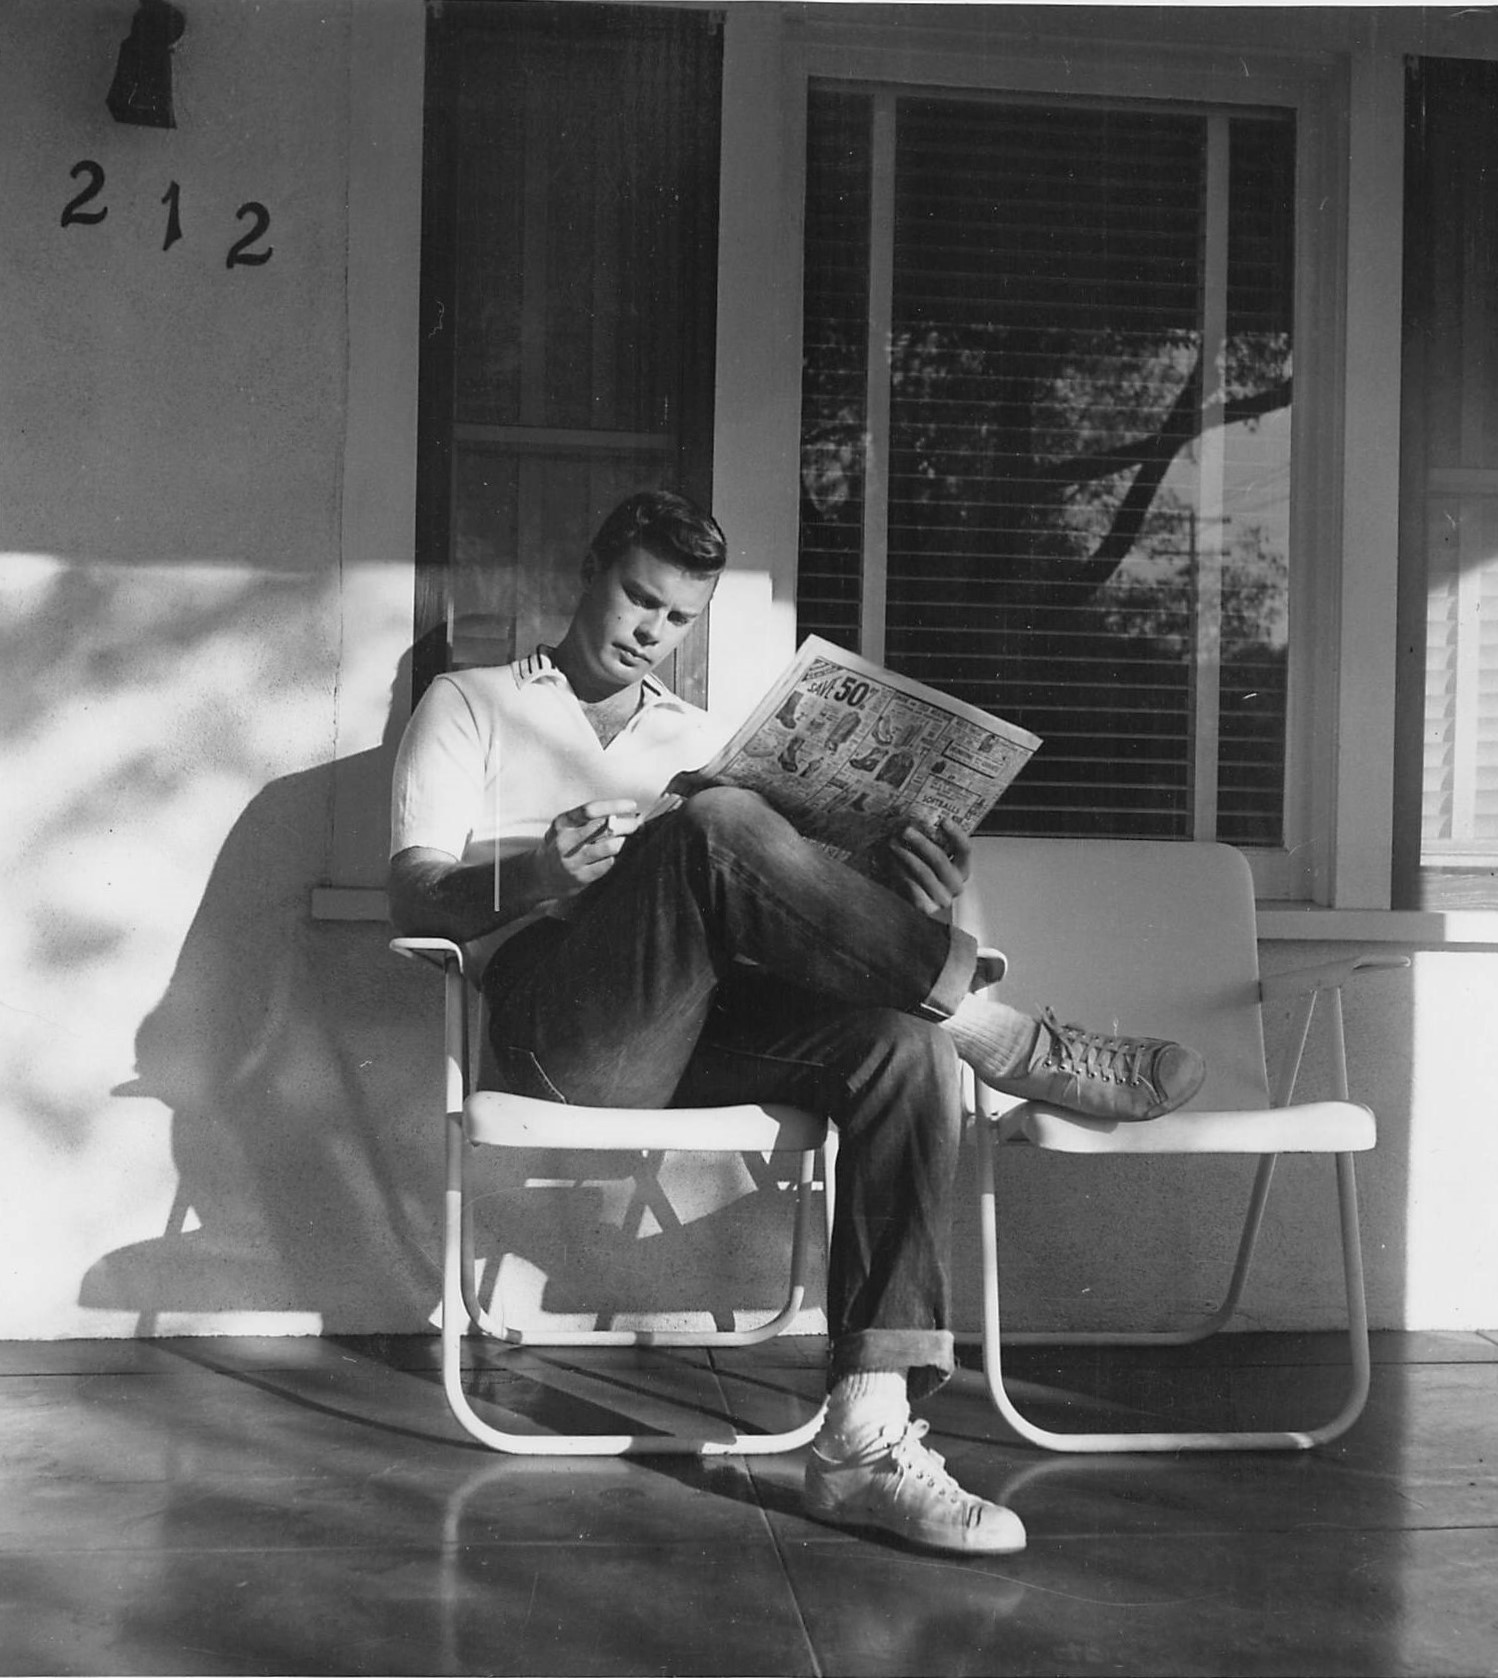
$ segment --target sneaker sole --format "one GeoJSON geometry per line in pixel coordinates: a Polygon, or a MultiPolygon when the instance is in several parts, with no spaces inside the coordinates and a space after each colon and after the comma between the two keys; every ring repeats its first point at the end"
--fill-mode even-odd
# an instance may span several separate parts
{"type": "Polygon", "coordinates": [[[897,1528],[889,1527],[869,1519],[848,1517],[833,1509],[819,1509],[806,1505],[802,1510],[809,1518],[837,1530],[861,1537],[889,1542],[921,1553],[973,1558],[985,1556],[1018,1554],[1026,1548],[1027,1538],[1022,1535],[1018,1542],[979,1546],[947,1543],[937,1539],[921,1539],[897,1528]]]}

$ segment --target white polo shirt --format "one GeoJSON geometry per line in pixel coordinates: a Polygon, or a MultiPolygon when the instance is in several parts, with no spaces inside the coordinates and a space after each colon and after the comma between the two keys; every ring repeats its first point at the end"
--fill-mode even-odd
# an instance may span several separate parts
{"type": "MultiPolygon", "coordinates": [[[[647,809],[676,772],[703,764],[719,742],[706,712],[676,697],[651,675],[642,682],[642,704],[606,748],[600,743],[565,676],[555,667],[549,647],[507,666],[478,668],[437,676],[414,711],[399,747],[392,784],[391,855],[414,846],[435,848],[472,865],[535,849],[557,814],[595,798],[631,798],[647,809]]],[[[471,948],[479,966],[508,937],[543,913],[566,911],[561,904],[523,917],[471,948]]]]}

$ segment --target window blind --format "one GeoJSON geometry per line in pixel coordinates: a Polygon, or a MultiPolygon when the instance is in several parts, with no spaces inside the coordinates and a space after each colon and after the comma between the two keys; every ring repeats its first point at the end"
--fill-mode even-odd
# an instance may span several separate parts
{"type": "Polygon", "coordinates": [[[809,105],[806,197],[801,475],[802,512],[798,567],[798,623],[803,633],[814,633],[858,650],[862,583],[869,279],[872,101],[867,95],[828,93],[815,94],[809,105]]]}
{"type": "Polygon", "coordinates": [[[1294,132],[1289,120],[888,95],[893,145],[879,148],[880,95],[813,91],[809,128],[801,627],[846,639],[851,597],[876,577],[882,593],[881,656],[891,665],[1032,728],[1047,742],[992,818],[1005,831],[1280,840],[1283,802],[1294,132]],[[883,524],[856,502],[873,463],[881,484],[883,524]],[[888,284],[888,332],[868,333],[888,284]],[[859,360],[860,330],[875,340],[876,358],[859,360]],[[887,377],[888,419],[875,412],[887,377]]]}
{"type": "Polygon", "coordinates": [[[1427,545],[1428,589],[1426,664],[1426,740],[1422,843],[1432,859],[1485,860],[1498,851],[1498,501],[1491,496],[1463,497],[1432,497],[1427,545]]]}

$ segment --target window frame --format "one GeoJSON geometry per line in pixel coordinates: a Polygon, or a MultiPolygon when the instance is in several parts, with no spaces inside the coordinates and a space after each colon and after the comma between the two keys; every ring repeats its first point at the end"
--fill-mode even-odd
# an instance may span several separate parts
{"type": "MultiPolygon", "coordinates": [[[[1063,98],[972,88],[932,88],[811,76],[807,90],[856,94],[869,100],[869,247],[864,406],[869,444],[863,459],[863,545],[858,622],[859,649],[877,662],[884,660],[888,623],[889,501],[888,461],[893,457],[891,388],[886,347],[892,334],[896,258],[897,142],[900,102],[975,104],[1053,110],[1062,104],[1081,111],[1155,114],[1196,119],[1203,124],[1203,169],[1217,206],[1209,206],[1205,222],[1205,339],[1222,347],[1227,280],[1227,217],[1228,123],[1234,117],[1292,110],[1255,101],[1237,105],[1120,97],[1063,98]]],[[[1198,634],[1190,734],[1193,838],[1216,839],[1220,808],[1218,799],[1220,670],[1215,651],[1220,619],[1221,553],[1216,566],[1204,564],[1196,602],[1204,608],[1198,634]]],[[[1305,895],[1307,851],[1304,833],[1290,831],[1291,786],[1295,768],[1287,718],[1287,755],[1280,806],[1286,841],[1278,847],[1239,845],[1251,863],[1260,897],[1290,899],[1305,895]]],[[[1204,422],[1199,440],[1203,484],[1211,486],[1213,457],[1221,454],[1221,432],[1210,424],[1211,407],[1222,399],[1209,385],[1202,395],[1204,422]]],[[[1291,685],[1306,678],[1311,655],[1292,636],[1289,650],[1291,685]]],[[[1214,525],[1208,487],[1203,504],[1207,528],[1214,525]]],[[[1295,540],[1295,495],[1293,483],[1288,511],[1295,540]]],[[[1290,585],[1293,598],[1297,568],[1292,564],[1290,585]]],[[[1297,203],[1305,187],[1297,178],[1297,203]]],[[[1295,264],[1297,288],[1303,269],[1295,264]]]]}
{"type": "MultiPolygon", "coordinates": [[[[1391,388],[1382,359],[1362,356],[1363,343],[1391,343],[1397,389],[1400,242],[1397,228],[1402,130],[1397,100],[1391,126],[1386,96],[1403,75],[1399,59],[1360,49],[1349,58],[1322,51],[1260,55],[1195,47],[1162,51],[1159,46],[1000,35],[994,21],[899,28],[812,11],[782,21],[778,55],[784,127],[777,178],[793,213],[783,248],[800,275],[806,96],[810,81],[1009,94],[1153,101],[1199,109],[1278,106],[1293,110],[1297,126],[1296,449],[1292,486],[1291,677],[1287,722],[1286,842],[1282,851],[1251,856],[1262,903],[1380,910],[1389,908],[1393,720],[1392,697],[1397,496],[1386,493],[1387,468],[1349,467],[1349,461],[1396,458],[1398,416],[1374,399],[1391,388]],[[1382,643],[1391,657],[1377,669],[1346,651],[1382,643]],[[1355,331],[1361,356],[1350,366],[1344,346],[1355,331]]],[[[777,605],[795,600],[795,547],[772,563],[771,586],[777,605]]],[[[720,294],[720,333],[735,330],[734,285],[720,294]]],[[[795,437],[781,433],[778,458],[795,458],[795,437]]],[[[796,296],[796,375],[799,389],[800,294],[796,296]]]]}

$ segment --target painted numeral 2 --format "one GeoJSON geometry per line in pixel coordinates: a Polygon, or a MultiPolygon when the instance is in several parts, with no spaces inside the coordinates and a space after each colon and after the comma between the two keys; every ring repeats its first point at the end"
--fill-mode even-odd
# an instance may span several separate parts
{"type": "Polygon", "coordinates": [[[248,201],[236,211],[236,220],[242,220],[247,216],[252,217],[252,225],[231,248],[226,257],[226,268],[241,265],[257,266],[269,262],[275,248],[269,246],[259,251],[253,251],[248,248],[267,232],[270,221],[269,213],[264,205],[254,201],[248,201]]]}
{"type": "MultiPolygon", "coordinates": [[[[70,170],[71,179],[84,181],[83,187],[64,206],[59,225],[96,225],[104,220],[109,212],[106,204],[92,210],[87,207],[103,192],[106,172],[95,160],[84,159],[70,170]]],[[[226,256],[225,267],[264,265],[271,259],[275,247],[253,248],[269,231],[271,212],[259,201],[246,201],[236,212],[236,221],[250,220],[249,228],[233,243],[226,256]]],[[[171,181],[160,202],[167,207],[167,223],[162,249],[167,250],[183,237],[180,208],[181,189],[179,183],[171,181]]]]}
{"type": "Polygon", "coordinates": [[[108,213],[107,206],[91,212],[82,208],[102,192],[105,176],[101,165],[91,160],[82,160],[71,169],[70,176],[75,180],[82,176],[88,176],[88,183],[71,199],[62,212],[61,225],[65,227],[71,224],[97,224],[104,220],[108,213]]]}

